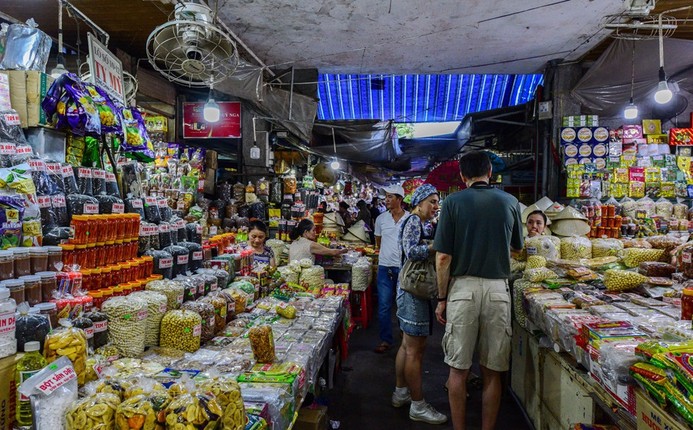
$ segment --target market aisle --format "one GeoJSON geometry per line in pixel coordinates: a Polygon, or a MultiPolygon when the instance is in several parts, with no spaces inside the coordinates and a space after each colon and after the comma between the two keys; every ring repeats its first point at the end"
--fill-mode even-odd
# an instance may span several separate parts
{"type": "MultiPolygon", "coordinates": [[[[394,384],[394,364],[396,352],[394,348],[381,356],[371,351],[378,342],[378,331],[376,326],[370,325],[367,330],[357,329],[351,335],[349,357],[343,365],[347,369],[339,373],[335,381],[335,387],[329,394],[328,418],[342,422],[339,430],[378,429],[416,430],[423,429],[435,429],[448,430],[453,427],[450,422],[438,426],[414,422],[408,418],[408,407],[397,409],[391,406],[390,399],[394,384]]],[[[424,388],[426,400],[439,410],[449,416],[450,412],[447,395],[443,388],[449,368],[443,363],[443,355],[440,344],[443,333],[442,326],[437,325],[434,329],[434,334],[428,340],[428,348],[424,357],[424,388]]],[[[503,396],[497,429],[516,430],[529,429],[519,408],[507,391],[503,396]]],[[[480,429],[481,389],[471,389],[468,407],[468,430],[480,429]]]]}

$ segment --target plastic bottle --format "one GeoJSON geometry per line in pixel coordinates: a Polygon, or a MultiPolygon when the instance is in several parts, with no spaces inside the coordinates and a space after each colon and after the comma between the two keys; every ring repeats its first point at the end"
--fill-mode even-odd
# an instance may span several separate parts
{"type": "MultiPolygon", "coordinates": [[[[36,341],[31,341],[24,344],[25,355],[17,362],[15,376],[17,389],[26,380],[49,364],[39,351],[40,347],[40,343],[36,341]]],[[[32,426],[32,417],[31,402],[29,398],[21,394],[17,391],[16,416],[17,426],[32,426]]]]}

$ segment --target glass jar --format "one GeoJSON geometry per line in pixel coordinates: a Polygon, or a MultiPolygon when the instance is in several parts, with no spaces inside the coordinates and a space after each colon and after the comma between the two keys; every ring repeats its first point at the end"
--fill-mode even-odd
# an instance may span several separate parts
{"type": "Polygon", "coordinates": [[[47,270],[54,271],[58,271],[62,269],[62,266],[56,266],[58,263],[63,264],[63,249],[59,246],[46,246],[48,253],[47,259],[48,261],[47,266],[48,266],[47,270]]]}
{"type": "Polygon", "coordinates": [[[50,302],[46,303],[41,303],[36,306],[40,313],[48,318],[50,322],[52,330],[53,329],[58,327],[58,318],[57,307],[56,303],[50,302]]]}
{"type": "Polygon", "coordinates": [[[14,260],[13,253],[8,250],[6,251],[0,251],[0,281],[14,278],[14,260]]]}
{"type": "Polygon", "coordinates": [[[8,289],[11,297],[17,305],[18,305],[26,301],[25,296],[24,281],[17,279],[11,279],[1,282],[0,286],[4,287],[8,289]]]}
{"type": "Polygon", "coordinates": [[[34,306],[37,304],[42,302],[41,281],[40,276],[32,275],[28,275],[17,278],[24,282],[24,291],[25,299],[29,304],[30,306],[34,306]]]}
{"type": "Polygon", "coordinates": [[[38,272],[48,271],[48,250],[43,247],[33,247],[29,248],[29,252],[31,264],[31,273],[34,274],[38,272]]]}
{"type": "Polygon", "coordinates": [[[46,271],[36,273],[36,275],[40,277],[41,289],[42,302],[47,302],[53,299],[53,293],[57,288],[57,281],[56,272],[46,271]]]}
{"type": "Polygon", "coordinates": [[[15,276],[19,277],[20,276],[31,275],[31,260],[29,252],[29,248],[11,248],[14,258],[14,268],[15,276]]]}

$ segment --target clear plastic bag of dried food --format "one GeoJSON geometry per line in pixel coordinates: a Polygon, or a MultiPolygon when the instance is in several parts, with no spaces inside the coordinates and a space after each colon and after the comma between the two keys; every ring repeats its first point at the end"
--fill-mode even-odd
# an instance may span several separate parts
{"type": "Polygon", "coordinates": [[[78,399],[78,385],[76,373],[72,363],[67,357],[63,356],[54,362],[51,366],[47,366],[25,381],[18,387],[21,394],[31,399],[34,426],[38,429],[62,429],[66,412],[72,403],[78,399]],[[43,385],[46,380],[57,379],[61,380],[61,384],[54,384],[47,388],[43,385]]]}
{"type": "Polygon", "coordinates": [[[72,166],[64,162],[61,166],[62,171],[64,188],[66,194],[78,194],[79,190],[75,176],[74,171],[72,166]]]}
{"type": "Polygon", "coordinates": [[[0,142],[7,142],[15,144],[28,144],[23,131],[18,114],[13,108],[9,110],[0,111],[0,142]]]}
{"type": "Polygon", "coordinates": [[[123,200],[117,197],[105,194],[100,194],[95,197],[99,203],[99,214],[122,214],[124,211],[124,205],[123,200]]]}
{"type": "Polygon", "coordinates": [[[175,231],[175,238],[174,243],[182,242],[187,240],[187,233],[185,227],[185,221],[175,214],[169,221],[171,225],[173,231],[175,231]]]}
{"type": "Polygon", "coordinates": [[[170,224],[163,221],[159,223],[159,244],[161,249],[171,246],[170,224]]]}
{"type": "Polygon", "coordinates": [[[196,222],[186,224],[187,236],[189,242],[193,242],[198,244],[202,244],[202,226],[196,222]]]}
{"type": "Polygon", "coordinates": [[[161,250],[150,250],[145,254],[153,257],[154,263],[153,273],[161,275],[166,279],[172,279],[173,267],[173,256],[168,252],[161,250]]]}
{"type": "Polygon", "coordinates": [[[45,246],[57,246],[64,243],[70,239],[71,230],[69,226],[67,227],[56,227],[44,230],[43,235],[43,240],[42,244],[45,246]]]}
{"type": "Polygon", "coordinates": [[[178,242],[178,246],[181,246],[187,248],[189,252],[188,270],[192,272],[196,271],[202,267],[203,259],[203,255],[202,246],[196,243],[186,241],[178,242]]]}
{"type": "Polygon", "coordinates": [[[109,324],[108,329],[109,340],[118,350],[121,355],[125,357],[134,357],[142,353],[145,347],[145,341],[147,310],[147,303],[140,299],[129,297],[112,297],[104,302],[102,306],[102,310],[108,317],[109,324]]]}
{"type": "Polygon", "coordinates": [[[147,303],[147,313],[145,335],[145,346],[158,346],[159,342],[161,322],[168,309],[167,301],[167,297],[163,294],[153,291],[140,291],[129,294],[129,297],[141,299],[147,303]]]}
{"type": "Polygon", "coordinates": [[[172,209],[168,206],[168,201],[165,197],[161,197],[157,199],[157,203],[162,221],[164,221],[169,222],[171,219],[173,215],[172,209]]]}
{"type": "Polygon", "coordinates": [[[30,313],[30,307],[28,302],[23,302],[18,306],[15,321],[16,327],[15,336],[17,340],[17,352],[24,352],[24,344],[31,341],[39,341],[41,352],[43,351],[44,342],[46,337],[51,330],[50,320],[47,316],[42,314],[30,313]]]}
{"type": "Polygon", "coordinates": [[[80,194],[93,195],[93,182],[92,169],[85,167],[75,167],[74,171],[78,189],[80,194]]]}
{"type": "Polygon", "coordinates": [[[156,197],[150,196],[144,197],[144,210],[145,218],[150,222],[157,224],[159,224],[162,220],[160,211],[156,197]]]}
{"type": "Polygon", "coordinates": [[[214,307],[210,304],[201,302],[197,299],[196,301],[186,302],[180,308],[198,313],[200,315],[202,327],[201,342],[204,343],[212,339],[215,334],[215,312],[214,307]]]}
{"type": "Polygon", "coordinates": [[[259,326],[250,328],[248,335],[255,360],[259,363],[272,363],[275,359],[275,350],[273,334],[270,326],[268,325],[259,326]]]}
{"type": "Polygon", "coordinates": [[[163,250],[171,254],[173,258],[173,269],[172,276],[175,277],[179,275],[183,275],[187,273],[188,269],[189,253],[188,249],[185,247],[174,245],[169,245],[171,246],[164,247],[163,250]]]}
{"type": "Polygon", "coordinates": [[[33,155],[33,150],[31,146],[27,144],[17,144],[15,152],[10,161],[12,166],[18,165],[24,163],[28,163],[28,161],[33,155]]]}
{"type": "Polygon", "coordinates": [[[71,194],[66,197],[68,214],[70,218],[75,215],[81,215],[98,214],[99,204],[98,200],[91,196],[80,194],[71,194]]]}
{"type": "Polygon", "coordinates": [[[139,214],[142,219],[146,219],[143,202],[141,198],[137,197],[133,197],[132,195],[128,195],[124,200],[125,208],[125,213],[135,213],[139,214]]]}
{"type": "Polygon", "coordinates": [[[102,169],[92,169],[92,177],[93,195],[98,195],[107,192],[106,187],[106,171],[102,169]]]}
{"type": "Polygon", "coordinates": [[[114,173],[106,171],[106,186],[105,190],[106,194],[118,197],[120,197],[120,193],[116,177],[114,173]]]}

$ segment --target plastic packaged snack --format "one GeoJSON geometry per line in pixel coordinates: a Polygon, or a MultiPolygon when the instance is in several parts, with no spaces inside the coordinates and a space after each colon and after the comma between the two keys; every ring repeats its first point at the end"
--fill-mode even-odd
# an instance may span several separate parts
{"type": "Polygon", "coordinates": [[[603,281],[605,286],[608,291],[622,291],[634,288],[647,281],[648,278],[636,272],[616,269],[610,269],[605,272],[603,281]]]}
{"type": "Polygon", "coordinates": [[[87,339],[88,346],[92,351],[94,348],[93,336],[94,334],[94,326],[93,322],[89,319],[85,318],[80,315],[72,319],[72,326],[83,330],[87,339]]]}
{"type": "Polygon", "coordinates": [[[145,290],[150,291],[155,291],[164,294],[167,298],[167,309],[171,310],[180,308],[181,305],[184,299],[184,287],[182,283],[170,280],[157,280],[146,283],[145,290]]]}
{"type": "Polygon", "coordinates": [[[56,359],[52,366],[47,366],[25,381],[19,388],[20,394],[32,398],[32,409],[35,428],[40,429],[54,429],[59,430],[64,428],[65,414],[72,402],[76,401],[78,397],[78,384],[76,371],[69,359],[63,356],[56,359]],[[51,380],[57,377],[61,380],[63,384],[53,384],[49,387],[41,387],[46,380],[51,380]]]}
{"type": "Polygon", "coordinates": [[[196,301],[185,302],[181,307],[182,309],[192,311],[199,314],[201,319],[201,342],[204,343],[212,339],[215,335],[215,309],[213,305],[196,300],[196,301]]]}
{"type": "Polygon", "coordinates": [[[523,277],[527,280],[531,282],[536,283],[541,282],[548,279],[556,278],[559,276],[555,272],[545,267],[540,267],[542,268],[525,269],[523,277]]]}
{"type": "Polygon", "coordinates": [[[560,239],[554,236],[536,236],[525,239],[525,251],[527,256],[536,255],[541,256],[549,260],[561,259],[560,246],[560,239]]]}
{"type": "Polygon", "coordinates": [[[137,298],[142,300],[147,303],[147,313],[145,333],[145,347],[158,346],[160,335],[161,320],[162,320],[167,311],[167,297],[163,294],[152,291],[141,291],[132,293],[127,297],[137,298]]]}
{"type": "Polygon", "coordinates": [[[239,384],[234,379],[223,376],[220,376],[205,380],[198,383],[199,390],[213,394],[216,398],[216,400],[223,411],[221,422],[221,428],[225,430],[243,430],[245,426],[246,417],[244,405],[239,384]]]}
{"type": "Polygon", "coordinates": [[[561,257],[566,260],[577,260],[585,258],[587,259],[592,257],[592,244],[588,238],[577,236],[572,237],[566,237],[561,239],[561,257]]]}
{"type": "Polygon", "coordinates": [[[99,214],[120,214],[124,213],[124,208],[125,208],[123,200],[117,197],[105,194],[100,194],[95,197],[99,204],[99,214]]]}
{"type": "Polygon", "coordinates": [[[625,266],[631,268],[638,267],[640,263],[650,261],[659,261],[664,255],[664,251],[659,249],[626,248],[623,252],[622,261],[625,266]]]}
{"type": "Polygon", "coordinates": [[[99,208],[99,201],[94,197],[82,194],[69,194],[66,198],[67,204],[68,216],[70,219],[75,215],[83,215],[98,214],[99,208]]]}
{"type": "Polygon", "coordinates": [[[646,238],[647,241],[651,244],[653,249],[662,249],[667,257],[670,252],[679,246],[684,243],[682,238],[669,235],[659,235],[646,238]]]}
{"type": "Polygon", "coordinates": [[[147,303],[141,299],[128,297],[112,297],[104,302],[102,306],[102,310],[108,317],[108,334],[109,342],[117,348],[121,356],[126,357],[134,357],[142,353],[145,347],[145,339],[147,312],[147,303]]]}
{"type": "Polygon", "coordinates": [[[643,262],[639,264],[639,273],[645,276],[652,277],[661,277],[668,278],[676,271],[676,267],[670,264],[661,262],[643,262]]]}
{"type": "Polygon", "coordinates": [[[214,308],[215,314],[215,334],[221,333],[224,329],[226,325],[227,309],[227,302],[225,298],[217,294],[213,296],[211,295],[201,298],[200,301],[211,304],[214,308]]]}
{"type": "Polygon", "coordinates": [[[166,409],[166,424],[172,428],[205,428],[212,429],[216,428],[223,415],[223,411],[221,407],[217,402],[215,396],[210,393],[195,392],[183,394],[173,399],[166,409]]]}
{"type": "Polygon", "coordinates": [[[153,273],[161,275],[166,279],[173,279],[173,256],[169,253],[165,251],[161,250],[150,250],[145,254],[153,257],[154,261],[154,266],[153,273]]]}
{"type": "Polygon", "coordinates": [[[107,331],[108,325],[108,318],[106,314],[100,311],[96,310],[91,311],[86,313],[82,316],[92,321],[94,333],[93,338],[94,348],[96,349],[100,348],[104,346],[108,343],[108,335],[107,331]]]}
{"type": "Polygon", "coordinates": [[[120,399],[117,395],[108,393],[99,393],[81,399],[72,403],[66,412],[65,417],[66,430],[96,429],[103,430],[111,429],[115,428],[115,415],[117,408],[120,403],[120,399]]]}
{"type": "Polygon", "coordinates": [[[125,213],[136,213],[140,215],[141,219],[146,219],[143,200],[140,198],[129,195],[124,199],[125,209],[125,213]]]}
{"type": "Polygon", "coordinates": [[[188,310],[174,310],[166,313],[161,322],[160,347],[174,348],[189,352],[195,352],[200,348],[202,329],[202,319],[198,313],[188,310]]]}
{"type": "Polygon", "coordinates": [[[172,398],[164,391],[156,391],[148,394],[138,394],[128,398],[118,406],[116,414],[116,430],[152,429],[159,430],[166,427],[165,411],[172,398]]]}
{"type": "Polygon", "coordinates": [[[51,326],[49,318],[45,315],[33,313],[29,313],[30,308],[28,302],[23,302],[17,308],[17,312],[15,320],[15,335],[17,342],[17,349],[20,353],[24,351],[24,344],[31,341],[39,341],[41,350],[43,351],[44,342],[46,337],[51,330],[51,326]]]}
{"type": "Polygon", "coordinates": [[[71,361],[77,376],[77,381],[80,386],[85,383],[86,373],[87,345],[87,341],[86,336],[83,330],[77,328],[71,327],[69,321],[65,320],[60,320],[62,327],[51,332],[46,336],[43,353],[46,360],[50,363],[57,360],[61,357],[66,357],[71,361]]]}
{"type": "Polygon", "coordinates": [[[603,239],[599,238],[597,239],[592,239],[592,256],[595,257],[619,256],[624,247],[622,241],[618,239],[603,239]]]}
{"type": "Polygon", "coordinates": [[[272,363],[275,359],[275,348],[273,334],[270,325],[253,326],[249,331],[248,336],[249,337],[254,357],[258,363],[272,363]]]}
{"type": "Polygon", "coordinates": [[[202,246],[196,243],[186,241],[182,241],[178,242],[178,246],[185,247],[188,251],[189,258],[188,263],[188,269],[192,272],[196,271],[202,267],[203,259],[203,251],[202,246]]]}

